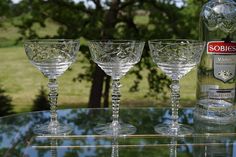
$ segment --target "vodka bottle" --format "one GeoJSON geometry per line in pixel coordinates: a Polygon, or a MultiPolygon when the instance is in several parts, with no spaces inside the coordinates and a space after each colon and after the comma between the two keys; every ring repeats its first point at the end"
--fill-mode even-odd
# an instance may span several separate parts
{"type": "Polygon", "coordinates": [[[235,96],[235,85],[236,55],[236,2],[233,0],[211,0],[203,6],[200,16],[200,38],[206,42],[206,46],[200,63],[198,67],[197,95],[197,104],[194,113],[195,118],[206,121],[214,123],[218,123],[223,124],[232,123],[236,119],[234,114],[235,96]]]}

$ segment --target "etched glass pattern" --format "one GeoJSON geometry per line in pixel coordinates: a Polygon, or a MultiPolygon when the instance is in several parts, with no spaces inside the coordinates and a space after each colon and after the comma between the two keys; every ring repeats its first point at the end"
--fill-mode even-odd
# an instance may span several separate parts
{"type": "Polygon", "coordinates": [[[235,31],[236,29],[236,21],[235,17],[236,15],[236,11],[235,9],[236,5],[235,1],[231,0],[212,0],[203,7],[203,11],[200,13],[202,14],[201,17],[203,17],[203,20],[209,30],[213,31],[217,29],[219,29],[226,33],[231,33],[235,31]]]}
{"type": "Polygon", "coordinates": [[[91,55],[94,62],[98,64],[104,71],[107,75],[111,76],[114,79],[119,79],[127,73],[131,67],[139,61],[141,57],[142,51],[144,44],[142,43],[138,43],[134,41],[116,41],[115,43],[111,41],[103,42],[105,41],[98,42],[100,41],[91,41],[90,44],[90,50],[92,51],[91,55]]]}
{"type": "Polygon", "coordinates": [[[72,40],[62,40],[64,39],[57,40],[50,39],[46,40],[34,40],[26,41],[24,45],[25,45],[25,50],[28,57],[32,64],[36,66],[46,77],[51,78],[55,78],[59,76],[69,67],[71,63],[73,63],[76,57],[77,52],[79,48],[79,43],[72,40]]]}
{"type": "Polygon", "coordinates": [[[120,82],[120,78],[126,74],[134,64],[139,63],[143,49],[145,43],[144,42],[128,40],[108,40],[106,41],[90,41],[89,46],[92,59],[106,74],[112,77],[112,115],[113,120],[111,124],[101,124],[97,126],[96,131],[99,134],[107,134],[112,135],[116,134],[123,135],[131,134],[135,133],[136,129],[135,127],[129,124],[122,123],[119,119],[119,109],[120,95],[121,97],[120,90],[121,85],[120,82]]]}
{"type": "Polygon", "coordinates": [[[160,124],[155,127],[155,131],[162,134],[169,135],[183,135],[190,134],[193,129],[188,126],[180,125],[178,122],[178,113],[180,93],[180,89],[179,80],[191,70],[195,66],[200,62],[201,57],[205,44],[204,42],[197,41],[193,40],[181,39],[175,40],[153,40],[149,42],[150,53],[153,60],[162,71],[173,80],[171,86],[170,84],[171,92],[172,116],[172,120],[171,124],[160,124]]]}
{"type": "Polygon", "coordinates": [[[166,74],[167,75],[174,80],[176,80],[180,79],[191,70],[194,66],[200,62],[202,51],[204,45],[200,42],[198,42],[191,40],[163,40],[161,41],[150,41],[149,44],[150,49],[152,58],[153,60],[166,74]]]}
{"type": "Polygon", "coordinates": [[[67,69],[75,60],[80,46],[79,41],[67,39],[41,39],[37,40],[30,40],[26,41],[24,45],[26,54],[27,54],[28,58],[33,65],[37,67],[49,80],[48,86],[50,90],[49,94],[50,108],[51,116],[51,120],[49,123],[36,125],[33,130],[35,134],[46,135],[64,135],[69,133],[72,131],[70,127],[59,123],[57,116],[57,99],[58,95],[57,88],[58,90],[58,85],[56,81],[57,77],[63,74],[67,69]]]}

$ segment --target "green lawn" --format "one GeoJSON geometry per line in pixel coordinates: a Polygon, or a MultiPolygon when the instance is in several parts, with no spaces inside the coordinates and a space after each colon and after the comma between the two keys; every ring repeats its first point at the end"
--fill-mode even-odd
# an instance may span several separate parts
{"type": "MultiPolygon", "coordinates": [[[[13,104],[15,105],[15,111],[20,112],[25,111],[29,111],[32,105],[33,100],[38,93],[41,86],[47,87],[47,79],[34,67],[30,64],[25,54],[23,47],[8,47],[4,48],[0,48],[0,73],[0,84],[7,90],[7,94],[11,96],[13,100],[13,104]]],[[[83,70],[82,67],[85,63],[81,63],[77,61],[77,62],[72,65],[72,70],[67,71],[58,79],[59,85],[59,104],[63,107],[78,107],[85,106],[88,101],[89,94],[90,88],[90,82],[83,81],[81,82],[73,82],[72,80],[77,74],[83,70]]],[[[132,75],[127,75],[121,79],[122,85],[123,85],[121,89],[122,95],[122,106],[143,106],[145,103],[145,106],[151,106],[156,105],[157,102],[163,104],[167,104],[167,102],[159,102],[158,100],[154,100],[154,98],[144,98],[144,95],[148,92],[148,88],[147,81],[145,75],[140,85],[140,91],[132,93],[128,91],[131,86],[134,76],[132,75]]],[[[189,75],[185,76],[181,82],[182,87],[181,89],[181,93],[183,104],[193,106],[193,101],[195,97],[196,73],[194,69],[189,75]]],[[[78,54],[78,58],[82,57],[78,54]]]]}

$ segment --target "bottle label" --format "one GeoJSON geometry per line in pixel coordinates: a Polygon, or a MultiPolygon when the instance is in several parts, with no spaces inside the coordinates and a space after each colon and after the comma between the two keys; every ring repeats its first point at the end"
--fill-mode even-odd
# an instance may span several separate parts
{"type": "Polygon", "coordinates": [[[235,77],[236,61],[236,55],[214,55],[213,58],[214,75],[214,77],[224,82],[226,82],[234,78],[235,77]]]}
{"type": "Polygon", "coordinates": [[[201,92],[207,93],[205,92],[207,92],[211,89],[219,89],[219,85],[201,85],[201,92]]]}
{"type": "Polygon", "coordinates": [[[235,89],[209,89],[208,94],[208,98],[213,99],[220,99],[218,100],[225,99],[233,99],[235,96],[235,89]]]}
{"type": "Polygon", "coordinates": [[[208,42],[207,45],[207,54],[236,54],[236,42],[232,42],[216,41],[210,41],[212,42],[208,42]]]}

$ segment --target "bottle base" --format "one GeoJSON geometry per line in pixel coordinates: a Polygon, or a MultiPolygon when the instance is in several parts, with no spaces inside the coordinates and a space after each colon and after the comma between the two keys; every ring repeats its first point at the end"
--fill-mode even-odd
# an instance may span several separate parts
{"type": "Polygon", "coordinates": [[[208,113],[210,112],[206,112],[200,111],[203,109],[199,109],[195,108],[195,110],[193,112],[193,116],[194,120],[198,121],[207,122],[205,123],[221,124],[230,124],[236,122],[236,116],[235,112],[231,113],[226,116],[217,116],[216,114],[208,113]]]}

